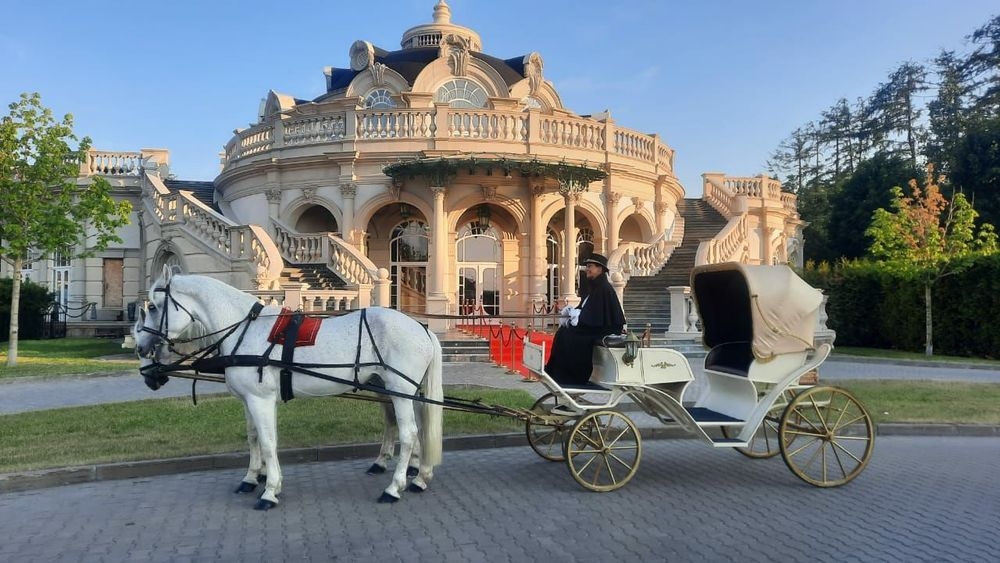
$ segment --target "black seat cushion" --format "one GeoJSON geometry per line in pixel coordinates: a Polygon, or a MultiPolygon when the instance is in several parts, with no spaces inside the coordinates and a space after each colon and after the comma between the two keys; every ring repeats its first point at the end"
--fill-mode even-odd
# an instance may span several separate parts
{"type": "Polygon", "coordinates": [[[744,377],[748,375],[749,368],[754,358],[750,342],[728,342],[714,347],[709,352],[705,361],[705,369],[744,377]]]}
{"type": "Polygon", "coordinates": [[[628,336],[625,334],[617,335],[614,334],[605,336],[595,339],[595,345],[602,346],[608,348],[624,348],[628,336]]]}

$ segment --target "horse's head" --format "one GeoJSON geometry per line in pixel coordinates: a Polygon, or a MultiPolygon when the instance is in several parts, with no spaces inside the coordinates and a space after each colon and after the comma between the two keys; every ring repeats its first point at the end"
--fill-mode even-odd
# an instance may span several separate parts
{"type": "Polygon", "coordinates": [[[140,359],[140,371],[143,375],[148,386],[155,391],[169,380],[165,374],[156,371],[156,366],[164,363],[173,340],[188,330],[196,320],[188,306],[177,299],[183,299],[172,285],[175,280],[174,276],[180,272],[179,268],[164,266],[163,274],[150,288],[148,301],[140,310],[140,314],[133,328],[133,335],[136,345],[136,352],[140,359]]]}

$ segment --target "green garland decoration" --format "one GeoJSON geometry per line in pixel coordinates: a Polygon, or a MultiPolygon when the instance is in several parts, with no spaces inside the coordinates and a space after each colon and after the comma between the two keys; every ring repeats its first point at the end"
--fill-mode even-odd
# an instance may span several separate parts
{"type": "Polygon", "coordinates": [[[429,158],[395,162],[383,167],[383,173],[392,178],[395,182],[418,177],[425,177],[434,185],[442,186],[448,184],[462,169],[472,175],[479,171],[491,175],[495,170],[508,176],[515,172],[525,177],[536,177],[553,178],[559,181],[560,185],[572,191],[585,191],[591,182],[605,179],[608,175],[604,170],[586,163],[578,164],[564,161],[548,162],[537,159],[526,160],[503,157],[489,157],[464,156],[454,157],[429,158]]]}

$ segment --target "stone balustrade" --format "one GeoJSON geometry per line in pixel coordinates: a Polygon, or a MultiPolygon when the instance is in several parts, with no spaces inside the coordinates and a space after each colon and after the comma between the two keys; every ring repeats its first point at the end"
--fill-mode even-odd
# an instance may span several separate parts
{"type": "Polygon", "coordinates": [[[283,265],[280,254],[271,239],[261,227],[253,225],[240,225],[214,211],[188,192],[170,192],[157,175],[147,173],[146,181],[150,188],[150,203],[152,214],[162,228],[174,226],[183,230],[193,240],[200,241],[209,252],[229,263],[242,262],[253,280],[260,285],[265,285],[279,278],[283,265]]]}
{"type": "Polygon", "coordinates": [[[275,234],[275,242],[282,257],[292,263],[323,263],[347,283],[355,287],[366,286],[370,289],[383,277],[380,271],[371,260],[341,238],[331,233],[313,233],[301,234],[293,231],[279,221],[272,218],[275,234]]]}
{"type": "MultiPolygon", "coordinates": [[[[223,172],[253,157],[288,147],[337,144],[332,150],[347,152],[358,150],[352,143],[374,141],[388,144],[366,145],[364,149],[368,153],[414,151],[413,144],[402,149],[391,142],[420,140],[425,142],[415,150],[452,149],[448,143],[457,138],[491,141],[481,147],[481,151],[528,156],[554,156],[564,154],[561,149],[573,149],[578,159],[606,163],[608,155],[646,163],[657,173],[672,172],[673,150],[656,136],[620,127],[610,121],[564,115],[549,115],[531,111],[455,108],[442,104],[428,108],[364,109],[343,109],[343,105],[321,108],[311,107],[308,115],[292,112],[237,132],[225,147],[223,172]]],[[[319,149],[329,153],[331,147],[319,149]]]]}
{"type": "Polygon", "coordinates": [[[700,265],[734,261],[742,261],[741,252],[745,247],[747,239],[747,216],[743,215],[730,221],[717,236],[712,239],[704,241],[700,244],[696,254],[695,264],[700,265]]]}
{"type": "Polygon", "coordinates": [[[684,231],[684,217],[677,216],[670,227],[648,243],[630,241],[621,243],[608,257],[609,270],[621,273],[624,281],[628,281],[632,276],[652,276],[659,272],[669,259],[675,249],[682,242],[684,231]]]}

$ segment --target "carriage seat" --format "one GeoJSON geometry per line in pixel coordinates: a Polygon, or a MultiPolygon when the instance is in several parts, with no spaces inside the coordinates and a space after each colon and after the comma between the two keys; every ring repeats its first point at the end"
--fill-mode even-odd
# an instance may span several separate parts
{"type": "Polygon", "coordinates": [[[602,346],[606,348],[624,348],[628,337],[627,334],[611,334],[598,339],[595,343],[595,345],[602,346]]]}
{"type": "Polygon", "coordinates": [[[723,343],[712,348],[705,359],[705,369],[726,374],[747,377],[754,358],[750,342],[740,341],[723,343]]]}

